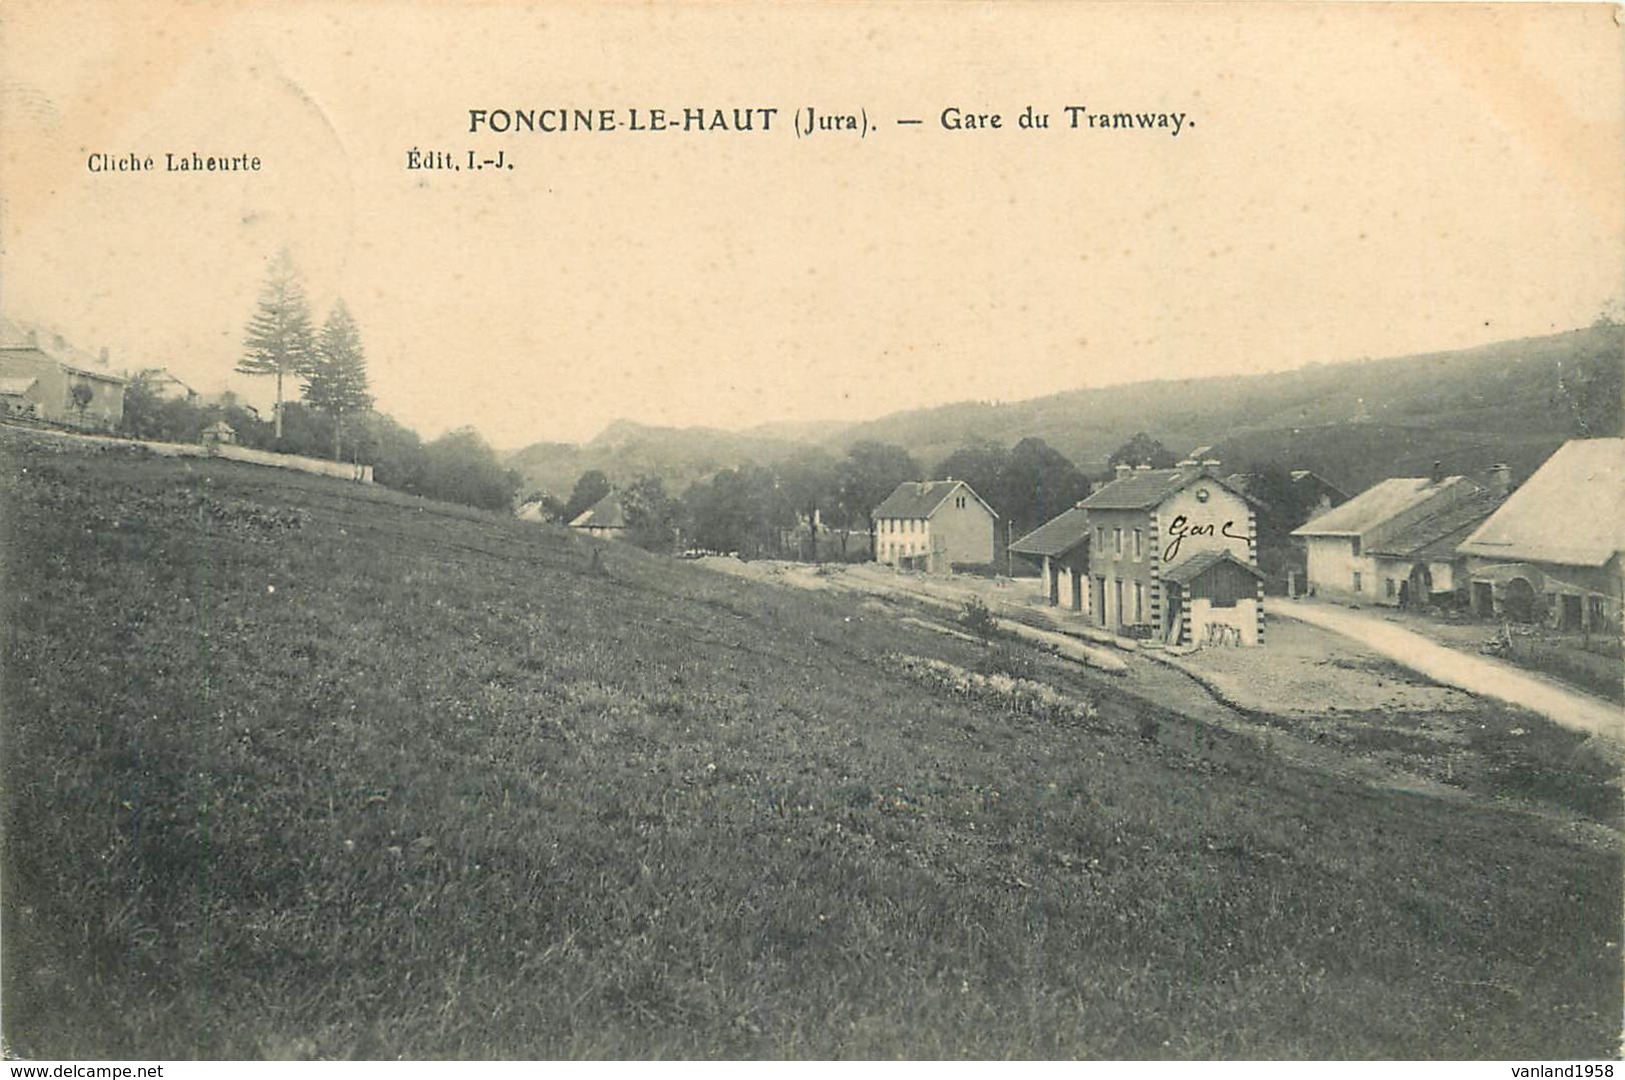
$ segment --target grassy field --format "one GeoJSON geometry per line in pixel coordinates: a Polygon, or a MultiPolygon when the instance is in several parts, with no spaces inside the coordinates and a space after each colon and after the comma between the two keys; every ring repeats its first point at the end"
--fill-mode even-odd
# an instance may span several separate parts
{"type": "MultiPolygon", "coordinates": [[[[1591,1057],[1618,1053],[1621,1019],[1619,791],[1567,809],[1515,785],[1453,800],[1399,795],[1281,760],[1261,747],[1042,655],[953,639],[838,596],[770,588],[612,545],[597,560],[582,537],[372,489],[221,462],[160,462],[124,452],[67,452],[0,430],[4,654],[3,866],[4,1036],[12,1054],[57,1057],[576,1057],[580,1056],[1591,1057]]],[[[1584,746],[1551,742],[1593,774],[1584,746]]]]}

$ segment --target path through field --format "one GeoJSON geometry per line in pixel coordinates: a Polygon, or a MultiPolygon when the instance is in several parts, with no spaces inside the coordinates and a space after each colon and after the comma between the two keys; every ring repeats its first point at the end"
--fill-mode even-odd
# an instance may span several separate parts
{"type": "Polygon", "coordinates": [[[1347,636],[1438,682],[1531,709],[1570,729],[1625,742],[1625,710],[1607,701],[1556,684],[1493,659],[1453,650],[1371,614],[1310,601],[1273,603],[1268,614],[1308,623],[1347,636]]]}

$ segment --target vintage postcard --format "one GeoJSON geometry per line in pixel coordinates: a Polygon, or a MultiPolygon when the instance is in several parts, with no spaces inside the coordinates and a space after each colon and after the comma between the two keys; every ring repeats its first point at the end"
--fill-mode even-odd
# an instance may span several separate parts
{"type": "Polygon", "coordinates": [[[17,1061],[705,1059],[1492,1060],[1528,1076],[1609,1077],[1621,1045],[1625,266],[1625,25],[1609,4],[242,2],[15,2],[0,10],[0,817],[1,1045],[17,1061]]]}

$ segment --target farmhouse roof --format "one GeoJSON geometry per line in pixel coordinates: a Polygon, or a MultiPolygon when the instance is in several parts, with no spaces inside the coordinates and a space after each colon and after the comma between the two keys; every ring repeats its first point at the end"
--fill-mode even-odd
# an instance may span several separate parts
{"type": "Polygon", "coordinates": [[[1502,504],[1505,497],[1497,492],[1486,489],[1476,493],[1465,500],[1443,508],[1401,528],[1372,549],[1373,554],[1436,561],[1447,561],[1454,557],[1458,545],[1502,504]]]}
{"type": "Polygon", "coordinates": [[[1293,536],[1359,536],[1467,480],[1461,476],[1451,476],[1436,482],[1426,478],[1393,478],[1382,481],[1342,504],[1315,518],[1292,532],[1293,536]]]}
{"type": "Polygon", "coordinates": [[[27,393],[38,381],[36,377],[30,376],[18,376],[14,377],[0,377],[0,396],[21,396],[27,393]]]}
{"type": "Polygon", "coordinates": [[[1088,536],[1090,525],[1087,511],[1077,507],[1073,507],[1011,543],[1008,549],[1016,554],[1053,557],[1063,555],[1079,546],[1088,536]]]}
{"type": "Polygon", "coordinates": [[[1457,548],[1462,554],[1515,561],[1531,561],[1583,566],[1600,566],[1625,549],[1625,438],[1573,440],[1561,447],[1491,516],[1457,548]]]}
{"type": "Polygon", "coordinates": [[[611,491],[569,523],[573,528],[597,528],[614,529],[627,527],[624,509],[617,493],[611,491]]]}
{"type": "Polygon", "coordinates": [[[235,430],[230,424],[223,420],[217,420],[206,427],[204,431],[208,433],[225,434],[235,434],[235,430]]]}
{"type": "Polygon", "coordinates": [[[1199,480],[1208,480],[1252,502],[1257,501],[1205,468],[1186,467],[1166,469],[1137,469],[1104,485],[1077,505],[1086,510],[1138,510],[1151,508],[1199,480]]]}
{"type": "Polygon", "coordinates": [[[962,480],[942,480],[921,482],[909,481],[902,482],[873,512],[873,518],[925,519],[929,517],[961,488],[997,518],[996,512],[962,480]]]}
{"type": "Polygon", "coordinates": [[[0,346],[0,367],[9,359],[37,363],[41,361],[59,366],[65,371],[78,376],[121,385],[127,384],[129,380],[105,370],[84,367],[68,363],[51,356],[36,346],[0,346]]]}
{"type": "Polygon", "coordinates": [[[1163,580],[1176,582],[1182,585],[1188,584],[1207,571],[1225,561],[1231,562],[1255,577],[1262,579],[1263,575],[1260,569],[1238,558],[1227,549],[1208,549],[1194,554],[1161,574],[1163,580]]]}

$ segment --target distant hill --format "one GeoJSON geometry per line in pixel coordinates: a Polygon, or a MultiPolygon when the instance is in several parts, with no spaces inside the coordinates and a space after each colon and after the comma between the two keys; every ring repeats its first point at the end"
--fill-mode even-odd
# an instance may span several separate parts
{"type": "MultiPolygon", "coordinates": [[[[1559,402],[1559,387],[1578,373],[1625,368],[1625,327],[1603,326],[1447,352],[1323,365],[1258,375],[1156,381],[1076,391],[1008,404],[964,403],[903,412],[856,425],[778,425],[747,432],[652,428],[620,421],[582,448],[543,444],[518,452],[511,462],[537,484],[544,475],[565,492],[584,468],[602,468],[613,476],[640,471],[660,472],[679,490],[690,480],[746,459],[769,465],[810,440],[840,454],[858,440],[872,439],[901,444],[928,466],[976,439],[1011,445],[1025,436],[1039,436],[1090,473],[1102,473],[1109,454],[1136,432],[1147,431],[1177,453],[1208,444],[1227,466],[1269,461],[1314,470],[1355,491],[1387,476],[1425,472],[1435,460],[1458,472],[1504,461],[1524,477],[1575,431],[1573,415],[1559,402]]],[[[1613,386],[1609,424],[1619,428],[1618,377],[1613,386]]]]}

